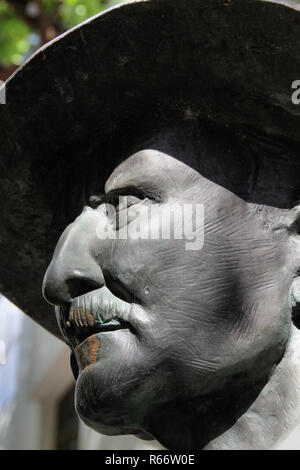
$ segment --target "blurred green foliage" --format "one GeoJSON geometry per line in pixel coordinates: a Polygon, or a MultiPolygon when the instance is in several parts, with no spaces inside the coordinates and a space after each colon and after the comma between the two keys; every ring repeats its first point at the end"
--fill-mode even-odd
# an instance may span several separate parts
{"type": "Polygon", "coordinates": [[[24,55],[30,48],[28,37],[31,31],[24,21],[17,16],[11,6],[4,1],[0,1],[0,63],[4,65],[10,64],[12,63],[17,64],[21,63],[24,55]]]}
{"type": "MultiPolygon", "coordinates": [[[[38,47],[40,38],[39,34],[40,32],[30,25],[22,15],[17,14],[16,10],[10,2],[10,0],[0,0],[0,65],[5,66],[12,64],[19,65],[38,47]]],[[[90,17],[117,3],[121,3],[122,0],[63,0],[41,0],[44,14],[51,18],[53,17],[60,27],[60,30],[64,31],[72,27],[90,17]]],[[[28,3],[34,4],[35,0],[28,3]]]]}
{"type": "MultiPolygon", "coordinates": [[[[107,7],[114,2],[104,2],[100,0],[85,0],[84,2],[81,0],[65,0],[62,4],[60,9],[62,21],[68,28],[74,26],[80,22],[90,17],[107,8],[107,7]]],[[[54,3],[49,0],[46,0],[46,3],[54,3]]]]}

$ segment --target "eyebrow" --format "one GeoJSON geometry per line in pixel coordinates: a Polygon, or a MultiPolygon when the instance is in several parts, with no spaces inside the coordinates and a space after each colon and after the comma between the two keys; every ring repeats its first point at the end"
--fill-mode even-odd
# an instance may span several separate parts
{"type": "Polygon", "coordinates": [[[110,203],[115,204],[116,202],[116,198],[120,196],[120,195],[129,196],[134,196],[141,199],[144,199],[150,196],[148,196],[141,190],[135,186],[131,185],[129,186],[123,187],[119,189],[117,188],[102,194],[100,197],[100,194],[97,203],[99,205],[105,203],[110,203]]]}

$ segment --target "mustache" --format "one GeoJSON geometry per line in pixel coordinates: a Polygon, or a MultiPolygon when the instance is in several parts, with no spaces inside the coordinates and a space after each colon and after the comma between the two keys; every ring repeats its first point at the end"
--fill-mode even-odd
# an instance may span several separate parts
{"type": "Polygon", "coordinates": [[[115,292],[114,294],[107,285],[77,297],[73,299],[69,306],[57,307],[55,309],[57,320],[61,331],[66,343],[73,350],[88,337],[98,333],[123,329],[129,329],[132,334],[143,336],[147,331],[149,324],[149,320],[148,315],[142,306],[136,303],[133,298],[127,296],[125,300],[117,296],[125,294],[117,291],[116,286],[112,286],[115,292]]]}
{"type": "Polygon", "coordinates": [[[117,297],[105,286],[101,288],[73,299],[69,311],[68,320],[69,324],[76,328],[99,327],[109,323],[111,324],[117,320],[128,321],[132,306],[133,305],[117,297]]]}

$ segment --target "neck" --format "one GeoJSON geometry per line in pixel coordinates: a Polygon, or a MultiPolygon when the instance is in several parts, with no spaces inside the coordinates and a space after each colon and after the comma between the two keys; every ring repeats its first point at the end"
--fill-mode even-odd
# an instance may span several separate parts
{"type": "Polygon", "coordinates": [[[265,450],[273,448],[300,422],[300,331],[293,326],[287,349],[281,361],[274,370],[269,380],[257,397],[249,409],[241,416],[231,428],[209,443],[205,448],[207,450],[241,450],[250,449],[265,450]]]}
{"type": "Polygon", "coordinates": [[[167,448],[172,449],[239,450],[265,450],[275,448],[300,422],[300,331],[293,326],[286,350],[280,362],[259,382],[252,386],[246,385],[234,386],[231,390],[227,389],[204,401],[202,396],[200,404],[196,401],[185,403],[178,402],[167,408],[163,406],[159,414],[159,427],[157,423],[157,413],[152,415],[155,419],[155,431],[149,433],[156,436],[161,444],[167,448]]]}

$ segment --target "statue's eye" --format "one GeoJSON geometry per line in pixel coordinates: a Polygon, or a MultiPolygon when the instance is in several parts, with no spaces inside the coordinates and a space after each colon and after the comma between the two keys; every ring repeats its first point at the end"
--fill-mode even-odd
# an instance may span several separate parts
{"type": "Polygon", "coordinates": [[[115,190],[105,194],[103,201],[114,206],[116,210],[120,211],[128,208],[135,204],[139,203],[147,198],[146,195],[136,188],[132,187],[128,187],[126,188],[122,188],[118,190],[115,190]]]}
{"type": "Polygon", "coordinates": [[[116,190],[113,194],[108,194],[107,197],[109,208],[107,215],[110,219],[116,231],[126,226],[132,222],[135,218],[139,216],[140,212],[144,206],[150,204],[150,199],[145,196],[144,194],[135,192],[130,194],[129,191],[122,190],[119,194],[116,190]]]}
{"type": "Polygon", "coordinates": [[[147,196],[139,190],[135,188],[124,188],[119,190],[115,190],[105,194],[97,195],[92,195],[89,199],[89,205],[95,209],[104,210],[104,206],[106,207],[107,215],[111,213],[117,212],[117,213],[128,210],[132,206],[142,203],[147,203],[154,200],[152,198],[147,196]]]}
{"type": "Polygon", "coordinates": [[[118,205],[117,203],[116,210],[119,211],[126,210],[130,207],[143,201],[146,198],[142,198],[144,199],[134,196],[128,196],[120,195],[119,198],[118,205]]]}

